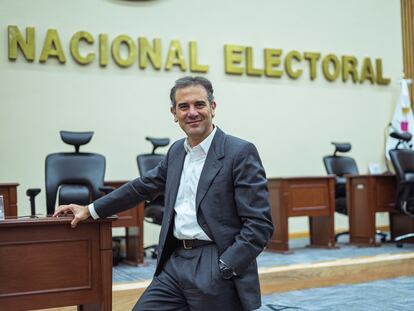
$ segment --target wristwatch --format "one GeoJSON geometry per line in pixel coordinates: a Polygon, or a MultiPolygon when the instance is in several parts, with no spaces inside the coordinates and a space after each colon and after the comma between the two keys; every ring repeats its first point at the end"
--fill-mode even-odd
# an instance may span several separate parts
{"type": "Polygon", "coordinates": [[[233,270],[224,263],[223,261],[219,260],[219,267],[222,278],[228,280],[232,278],[233,278],[234,274],[233,270]]]}

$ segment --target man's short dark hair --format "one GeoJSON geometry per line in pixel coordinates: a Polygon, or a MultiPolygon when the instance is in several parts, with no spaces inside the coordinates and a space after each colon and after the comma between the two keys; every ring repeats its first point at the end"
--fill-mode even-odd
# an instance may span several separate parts
{"type": "Polygon", "coordinates": [[[211,82],[207,79],[203,77],[199,76],[186,76],[175,81],[174,87],[171,89],[170,94],[171,104],[174,108],[176,104],[176,99],[175,97],[177,89],[180,89],[185,88],[189,86],[195,86],[199,85],[205,88],[205,89],[207,93],[207,98],[210,104],[214,101],[213,88],[211,82]]]}

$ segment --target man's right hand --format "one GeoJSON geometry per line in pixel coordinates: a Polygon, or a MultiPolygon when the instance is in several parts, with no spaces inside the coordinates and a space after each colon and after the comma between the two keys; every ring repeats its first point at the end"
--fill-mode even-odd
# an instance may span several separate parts
{"type": "Polygon", "coordinates": [[[62,205],[58,207],[58,208],[53,215],[53,217],[66,216],[69,214],[73,214],[74,216],[73,220],[71,222],[71,228],[75,228],[79,222],[86,219],[90,217],[90,213],[88,207],[75,204],[71,204],[67,205],[62,205]]]}

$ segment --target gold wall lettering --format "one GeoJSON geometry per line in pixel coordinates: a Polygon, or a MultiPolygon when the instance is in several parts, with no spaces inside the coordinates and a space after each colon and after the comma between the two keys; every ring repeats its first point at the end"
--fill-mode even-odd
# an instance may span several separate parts
{"type": "Polygon", "coordinates": [[[139,61],[139,65],[141,69],[146,69],[148,65],[148,61],[150,61],[154,69],[158,70],[161,69],[162,59],[161,39],[154,39],[152,45],[150,43],[147,38],[143,37],[138,38],[139,44],[140,54],[139,61]]]}
{"type": "Polygon", "coordinates": [[[285,73],[290,79],[301,79],[305,69],[309,71],[309,76],[310,80],[315,80],[320,72],[325,79],[332,82],[337,80],[341,75],[343,83],[350,80],[354,83],[363,83],[368,81],[372,84],[383,85],[388,85],[392,79],[384,77],[382,60],[378,58],[373,62],[371,58],[365,57],[359,65],[357,57],[347,55],[339,56],[332,54],[323,55],[319,52],[311,52],[309,51],[301,52],[294,50],[285,52],[281,49],[264,48],[263,53],[263,68],[253,67],[252,56],[254,52],[252,47],[248,46],[235,45],[225,44],[224,49],[225,67],[224,69],[227,74],[237,75],[264,76],[271,78],[281,78],[285,73]]]}
{"type": "Polygon", "coordinates": [[[26,27],[26,41],[23,37],[19,29],[15,26],[11,25],[12,26],[8,26],[8,36],[9,40],[8,51],[8,56],[9,60],[17,60],[18,48],[22,53],[26,60],[32,62],[35,58],[35,31],[34,27],[26,27]]]}
{"type": "Polygon", "coordinates": [[[66,59],[62,46],[58,33],[56,29],[48,29],[41,54],[39,58],[39,62],[43,63],[45,62],[51,57],[57,58],[60,63],[64,64],[66,61],[66,59]]]}
{"type": "Polygon", "coordinates": [[[93,44],[94,40],[93,36],[89,33],[84,31],[79,31],[73,35],[70,41],[70,48],[71,54],[74,60],[80,64],[85,65],[90,63],[94,60],[95,56],[95,53],[91,52],[84,56],[80,53],[79,48],[79,44],[83,41],[84,41],[89,44],[93,44]]]}
{"type": "MultiPolygon", "coordinates": [[[[111,59],[117,66],[125,68],[130,67],[137,62],[140,69],[145,69],[150,66],[157,70],[161,70],[163,61],[162,56],[162,46],[160,37],[153,39],[152,42],[145,37],[140,37],[136,40],[125,34],[118,35],[110,41],[108,34],[100,33],[97,41],[92,34],[86,31],[79,31],[71,36],[68,46],[71,56],[75,62],[81,65],[91,65],[99,55],[99,66],[106,67],[109,63],[111,59]]],[[[208,72],[210,66],[199,63],[198,49],[197,42],[191,40],[188,44],[188,58],[185,57],[184,50],[179,40],[171,40],[166,56],[164,70],[168,71],[174,67],[178,68],[182,71],[188,71],[202,73],[208,72]]],[[[26,32],[24,35],[16,25],[10,25],[8,28],[8,59],[12,61],[17,60],[19,53],[26,61],[33,62],[36,58],[36,48],[35,27],[26,27],[26,32]]],[[[46,63],[52,59],[57,59],[60,64],[66,63],[66,58],[63,46],[57,29],[48,29],[44,39],[42,51],[38,60],[42,63],[46,63]]]]}
{"type": "MultiPolygon", "coordinates": [[[[145,37],[133,38],[123,33],[113,38],[102,32],[97,37],[86,31],[81,30],[74,33],[67,44],[62,44],[58,31],[54,29],[47,29],[38,58],[39,62],[45,64],[51,61],[56,61],[61,64],[66,64],[65,48],[69,50],[71,58],[80,65],[87,66],[97,62],[102,67],[107,67],[111,62],[120,67],[127,68],[137,64],[137,68],[145,70],[149,67],[158,71],[162,69],[168,72],[174,68],[183,72],[208,73],[210,66],[199,61],[199,49],[196,41],[189,41],[187,46],[177,39],[172,40],[167,44],[163,44],[160,38],[149,39],[145,37]],[[163,51],[163,46],[168,46],[167,51],[163,51]]],[[[382,59],[365,57],[361,60],[351,55],[343,55],[339,56],[332,53],[323,55],[319,52],[311,51],[302,52],[295,50],[286,51],[276,48],[266,48],[261,51],[248,46],[224,44],[224,70],[226,74],[241,76],[245,75],[255,77],[281,78],[285,75],[289,78],[294,80],[303,79],[306,70],[311,81],[317,79],[318,75],[331,82],[337,81],[340,77],[343,82],[378,84],[376,85],[388,85],[392,79],[384,77],[382,59]],[[262,65],[254,62],[262,57],[262,65]]],[[[32,63],[37,59],[36,50],[36,32],[34,27],[25,27],[25,34],[15,25],[8,25],[8,59],[15,62],[19,56],[32,63]]]]}

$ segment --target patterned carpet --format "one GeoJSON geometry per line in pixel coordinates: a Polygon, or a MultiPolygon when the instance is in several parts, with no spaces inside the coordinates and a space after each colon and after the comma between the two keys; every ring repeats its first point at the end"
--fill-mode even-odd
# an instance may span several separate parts
{"type": "Polygon", "coordinates": [[[277,310],[296,311],[410,311],[414,310],[414,277],[401,277],[394,279],[382,280],[359,284],[349,285],[342,285],[281,293],[263,296],[262,306],[259,311],[273,311],[277,310]]]}
{"type": "MultiPolygon", "coordinates": [[[[308,239],[294,239],[290,241],[290,249],[294,252],[290,254],[282,254],[269,252],[265,251],[258,256],[258,266],[263,267],[284,266],[301,263],[309,263],[335,260],[336,259],[359,257],[368,256],[373,256],[381,254],[388,254],[414,252],[414,244],[405,244],[403,248],[398,248],[392,243],[385,243],[378,247],[358,247],[348,245],[346,239],[340,240],[338,244],[339,248],[333,249],[329,249],[307,248],[308,239]]],[[[113,268],[113,283],[135,282],[147,280],[151,279],[155,269],[156,260],[146,258],[144,267],[132,267],[127,265],[121,264],[113,268]]]]}
{"type": "MultiPolygon", "coordinates": [[[[350,284],[325,287],[270,294],[262,296],[262,306],[258,311],[290,311],[367,311],[414,311],[414,277],[405,276],[396,278],[357,284],[350,284]]],[[[405,244],[403,248],[398,248],[392,243],[384,243],[379,247],[357,247],[348,245],[346,237],[338,243],[339,249],[325,249],[307,248],[308,239],[297,239],[290,241],[291,254],[281,254],[264,251],[258,258],[258,267],[267,267],[286,266],[294,264],[330,261],[337,259],[373,256],[383,254],[414,253],[414,244],[405,244]]],[[[122,264],[113,268],[113,284],[150,280],[155,269],[155,259],[146,259],[145,265],[141,267],[133,267],[122,264]]]]}

